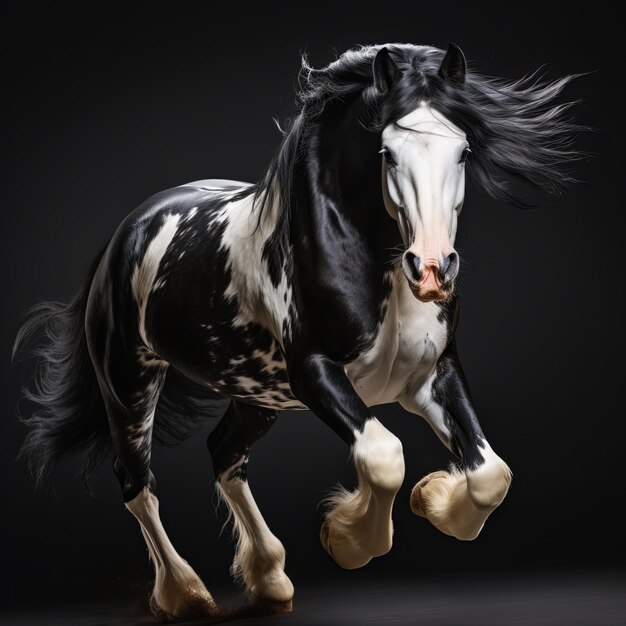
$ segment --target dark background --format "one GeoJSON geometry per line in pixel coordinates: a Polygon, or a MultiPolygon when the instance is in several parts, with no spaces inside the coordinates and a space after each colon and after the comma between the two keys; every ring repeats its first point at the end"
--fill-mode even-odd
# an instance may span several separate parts
{"type": "MultiPolygon", "coordinates": [[[[254,448],[249,481],[271,528],[287,547],[287,571],[297,587],[309,580],[425,580],[436,577],[587,571],[621,568],[624,562],[624,519],[615,511],[624,498],[623,372],[615,358],[625,350],[621,290],[623,107],[613,93],[614,80],[621,80],[618,46],[610,14],[597,2],[580,14],[563,3],[526,3],[513,9],[506,3],[378,3],[223,4],[218,10],[205,4],[171,3],[167,10],[146,4],[40,8],[24,3],[4,3],[2,11],[3,84],[2,253],[1,360],[2,373],[1,472],[3,542],[1,604],[74,602],[78,599],[132,597],[152,575],[137,522],[124,510],[116,481],[108,465],[95,475],[96,498],[84,494],[76,477],[77,459],[62,464],[53,491],[35,491],[25,463],[14,460],[25,430],[15,417],[20,385],[30,373],[29,364],[10,367],[9,349],[25,309],[40,300],[69,300],[80,285],[91,260],[129,210],[160,189],[206,177],[258,180],[280,139],[271,118],[291,116],[301,51],[319,68],[349,47],[364,42],[459,43],[474,66],[488,74],[516,78],[544,64],[547,77],[589,72],[569,87],[565,98],[583,100],[576,110],[580,122],[597,129],[580,137],[577,145],[594,156],[575,166],[580,183],[560,197],[543,197],[541,210],[528,212],[495,203],[477,189],[469,188],[456,244],[462,255],[460,349],[484,429],[494,449],[509,463],[515,475],[510,495],[474,543],[462,543],[443,535],[408,510],[409,489],[423,474],[445,467],[451,458],[421,419],[391,405],[375,412],[404,442],[407,476],[395,506],[395,550],[357,572],[343,572],[325,555],[318,541],[321,497],[338,481],[351,487],[353,476],[345,445],[311,413],[284,413],[274,429],[254,448]]],[[[232,548],[223,509],[216,514],[212,471],[204,442],[211,423],[179,449],[155,450],[154,461],[164,522],[174,544],[211,587],[227,584],[232,548]]]]}

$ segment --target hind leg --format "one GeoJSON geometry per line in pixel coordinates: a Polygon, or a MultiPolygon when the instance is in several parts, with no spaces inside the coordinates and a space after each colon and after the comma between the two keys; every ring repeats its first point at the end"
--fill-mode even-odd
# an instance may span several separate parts
{"type": "Polygon", "coordinates": [[[122,488],[125,505],[139,522],[155,572],[155,582],[151,598],[151,607],[155,615],[163,619],[186,619],[217,615],[217,609],[212,597],[190,565],[176,552],[163,527],[159,514],[159,503],[155,493],[155,481],[150,469],[152,432],[154,413],[168,365],[157,359],[136,359],[121,351],[110,350],[106,367],[97,367],[98,375],[107,410],[116,458],[114,468],[122,488]]]}
{"type": "Polygon", "coordinates": [[[147,486],[132,500],[125,504],[139,522],[155,572],[155,583],[150,599],[151,609],[155,616],[164,620],[184,620],[203,617],[213,617],[219,612],[211,595],[193,569],[175,550],[164,529],[159,516],[159,501],[147,486]]]}
{"type": "Polygon", "coordinates": [[[290,611],[293,594],[293,585],[284,572],[285,552],[283,545],[270,531],[251,493],[247,479],[247,466],[252,444],[267,432],[274,422],[278,412],[274,410],[240,403],[233,401],[221,421],[211,433],[207,443],[211,454],[219,492],[231,511],[238,540],[232,571],[234,575],[242,580],[255,601],[264,604],[277,611],[290,611]]]}
{"type": "Polygon", "coordinates": [[[420,480],[411,491],[411,509],[415,514],[426,518],[441,531],[462,540],[473,540],[478,536],[486,520],[505,498],[511,482],[511,472],[507,465],[492,449],[486,439],[478,422],[460,364],[453,344],[441,356],[433,379],[415,393],[408,394],[399,401],[408,410],[424,416],[440,438],[461,461],[459,468],[453,467],[448,471],[433,472],[420,480]]]}

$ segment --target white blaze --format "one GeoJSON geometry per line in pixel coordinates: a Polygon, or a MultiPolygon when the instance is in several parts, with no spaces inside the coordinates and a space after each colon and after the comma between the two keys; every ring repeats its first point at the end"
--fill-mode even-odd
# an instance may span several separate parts
{"type": "Polygon", "coordinates": [[[428,105],[422,102],[416,109],[393,124],[387,125],[382,134],[382,144],[396,163],[395,167],[388,167],[383,159],[383,185],[387,209],[393,215],[397,214],[398,206],[403,205],[410,227],[410,250],[425,262],[437,263],[451,252],[456,233],[457,215],[464,199],[464,165],[460,162],[464,149],[468,146],[465,133],[428,105]]]}

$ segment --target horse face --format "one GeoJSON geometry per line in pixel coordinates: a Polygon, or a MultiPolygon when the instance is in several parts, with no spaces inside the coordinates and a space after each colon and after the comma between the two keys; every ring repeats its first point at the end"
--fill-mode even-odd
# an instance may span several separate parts
{"type": "Polygon", "coordinates": [[[421,102],[417,109],[385,128],[382,133],[382,146],[383,198],[388,212],[397,221],[406,250],[402,259],[402,267],[413,294],[421,301],[445,300],[450,294],[459,269],[459,257],[453,247],[457,228],[457,220],[464,200],[465,184],[465,160],[469,152],[468,142],[464,133],[439,113],[421,102]]]}

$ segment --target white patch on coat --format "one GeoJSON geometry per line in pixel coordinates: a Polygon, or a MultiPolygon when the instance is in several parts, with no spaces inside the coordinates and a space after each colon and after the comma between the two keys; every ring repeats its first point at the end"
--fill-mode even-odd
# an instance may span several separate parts
{"type": "Polygon", "coordinates": [[[251,392],[253,388],[259,384],[258,381],[245,375],[240,375],[236,377],[236,381],[237,385],[247,392],[251,392]]]}
{"type": "Polygon", "coordinates": [[[233,469],[237,469],[240,463],[236,463],[233,467],[223,473],[217,485],[218,493],[227,504],[234,520],[234,531],[237,537],[237,546],[231,572],[244,582],[248,591],[259,598],[282,602],[291,601],[294,591],[293,585],[284,572],[285,560],[285,551],[283,545],[268,527],[253,497],[247,482],[237,478],[231,480],[227,478],[233,469]]]}
{"type": "Polygon", "coordinates": [[[236,298],[239,305],[238,315],[232,321],[233,326],[244,326],[250,323],[258,323],[267,328],[282,347],[283,325],[289,318],[288,313],[292,295],[292,290],[283,271],[278,287],[273,286],[266,263],[262,255],[264,245],[275,229],[279,209],[274,203],[264,215],[258,228],[258,210],[253,210],[252,205],[254,198],[250,196],[225,204],[219,221],[228,220],[222,238],[222,246],[228,250],[228,268],[231,274],[231,281],[225,292],[226,297],[236,298]]]}
{"type": "MultiPolygon", "coordinates": [[[[289,331],[292,291],[287,282],[287,276],[282,271],[279,286],[274,286],[270,277],[267,263],[263,256],[264,245],[275,229],[278,209],[276,204],[269,207],[258,225],[258,209],[253,207],[254,197],[249,196],[226,203],[213,215],[211,224],[224,223],[221,245],[227,252],[227,269],[230,274],[230,282],[224,293],[226,298],[231,298],[237,302],[238,310],[233,319],[229,320],[233,327],[244,327],[250,324],[262,325],[275,339],[267,352],[253,348],[250,354],[236,356],[230,359],[229,366],[235,368],[249,360],[261,360],[260,366],[265,373],[275,374],[286,369],[284,358],[275,361],[273,356],[278,348],[282,350],[285,330],[289,331]]],[[[238,375],[233,372],[229,372],[229,381],[241,388],[241,394],[231,394],[235,397],[252,398],[259,405],[274,408],[305,408],[300,402],[291,397],[289,383],[279,383],[275,389],[270,388],[260,393],[253,391],[261,382],[244,374],[238,375]]]]}
{"type": "Polygon", "coordinates": [[[408,386],[416,388],[424,383],[432,373],[447,343],[447,331],[445,325],[438,318],[441,308],[433,302],[425,303],[416,299],[411,292],[401,269],[395,268],[392,278],[392,289],[388,299],[386,315],[378,329],[372,347],[346,366],[346,372],[356,391],[367,406],[397,401],[408,386]]]}
{"type": "Polygon", "coordinates": [[[451,433],[446,421],[444,408],[433,399],[433,391],[432,387],[436,379],[436,371],[433,371],[427,380],[421,384],[417,381],[408,384],[398,399],[403,408],[412,413],[422,416],[429,424],[442,443],[448,447],[451,445],[451,433]]]}
{"type": "Polygon", "coordinates": [[[131,284],[133,296],[137,304],[139,313],[139,333],[146,346],[151,347],[150,343],[146,334],[145,323],[146,309],[150,295],[155,287],[155,281],[161,261],[174,237],[177,232],[180,214],[167,214],[159,231],[150,242],[142,259],[135,267],[131,279],[131,284]]]}
{"type": "Polygon", "coordinates": [[[277,346],[272,346],[273,349],[267,352],[264,352],[258,349],[255,349],[252,354],[252,358],[261,360],[264,364],[263,369],[269,372],[273,371],[276,369],[281,368],[281,363],[284,368],[285,362],[281,354],[281,358],[278,362],[273,359],[273,354],[277,346]]]}

